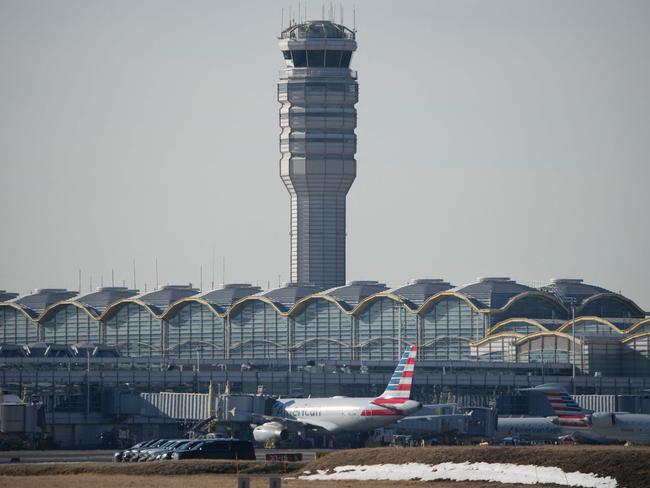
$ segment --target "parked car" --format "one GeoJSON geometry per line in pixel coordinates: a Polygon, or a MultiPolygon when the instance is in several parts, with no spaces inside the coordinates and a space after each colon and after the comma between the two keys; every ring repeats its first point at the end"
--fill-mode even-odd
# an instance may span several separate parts
{"type": "Polygon", "coordinates": [[[249,441],[244,441],[236,439],[220,439],[218,440],[205,440],[189,449],[177,449],[171,453],[171,459],[175,460],[190,459],[233,459],[252,460],[256,459],[253,444],[249,441]]]}
{"type": "Polygon", "coordinates": [[[161,450],[155,455],[154,460],[165,460],[172,459],[173,453],[179,450],[188,450],[198,446],[204,442],[203,440],[187,440],[169,449],[161,450]]]}
{"type": "Polygon", "coordinates": [[[158,448],[148,449],[145,456],[138,461],[149,461],[158,460],[163,453],[171,452],[176,449],[184,447],[193,442],[197,442],[189,439],[181,439],[177,440],[174,440],[162,445],[158,448]]]}
{"type": "Polygon", "coordinates": [[[155,439],[153,440],[143,441],[136,444],[127,449],[122,450],[114,453],[114,462],[121,462],[126,461],[126,457],[131,455],[134,452],[138,451],[142,448],[146,448],[148,446],[153,444],[159,440],[155,439]]]}
{"type": "Polygon", "coordinates": [[[156,448],[160,446],[169,441],[168,439],[154,439],[156,440],[149,441],[145,443],[137,449],[133,449],[126,452],[123,458],[123,462],[130,462],[137,461],[140,455],[144,450],[152,448],[156,448]]]}
{"type": "Polygon", "coordinates": [[[149,457],[153,452],[170,448],[183,439],[169,439],[164,442],[150,446],[146,448],[141,450],[138,454],[131,459],[131,461],[136,462],[142,462],[147,461],[149,457]]]}

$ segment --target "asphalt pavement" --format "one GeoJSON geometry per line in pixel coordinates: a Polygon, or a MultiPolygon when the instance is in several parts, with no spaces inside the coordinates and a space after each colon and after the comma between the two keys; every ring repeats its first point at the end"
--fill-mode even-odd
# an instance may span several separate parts
{"type": "MultiPolygon", "coordinates": [[[[0,451],[0,464],[10,463],[14,459],[18,459],[20,463],[50,463],[73,462],[112,462],[114,454],[117,450],[43,450],[37,451],[24,450],[20,451],[0,451]]],[[[266,453],[302,453],[303,457],[303,461],[310,461],[315,459],[316,452],[323,450],[260,449],[256,449],[256,456],[258,460],[266,460],[266,453]]]]}

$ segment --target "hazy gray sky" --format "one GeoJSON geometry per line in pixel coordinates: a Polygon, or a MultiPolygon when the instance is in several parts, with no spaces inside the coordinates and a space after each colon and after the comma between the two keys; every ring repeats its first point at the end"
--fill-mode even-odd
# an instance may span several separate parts
{"type": "MultiPolygon", "coordinates": [[[[413,277],[442,277],[459,286],[479,276],[506,276],[537,286],[552,277],[578,277],[629,296],[650,310],[650,190],[650,28],[649,1],[356,1],[359,48],[352,64],[359,74],[357,179],[348,196],[348,279],[376,279],[395,286],[413,277]]],[[[284,1],[59,1],[0,0],[0,208],[3,214],[0,247],[0,288],[24,293],[35,287],[77,287],[79,268],[83,275],[83,288],[109,282],[113,267],[117,283],[132,283],[132,260],[136,260],[138,288],[154,284],[154,257],[158,257],[161,283],[198,283],[202,264],[204,289],[211,283],[213,248],[217,258],[215,282],[221,283],[221,256],[226,256],[226,280],[278,284],[289,276],[289,196],[278,175],[278,108],[275,85],[283,62],[277,43],[284,1]]],[[[320,17],[321,1],[307,2],[311,18],[320,17]]],[[[344,2],[346,23],[351,24],[353,2],[344,2]]]]}

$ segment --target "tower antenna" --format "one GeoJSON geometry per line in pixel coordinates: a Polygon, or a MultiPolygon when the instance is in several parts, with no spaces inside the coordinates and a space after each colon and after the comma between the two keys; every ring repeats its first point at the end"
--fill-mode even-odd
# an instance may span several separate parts
{"type": "Polygon", "coordinates": [[[298,5],[298,22],[300,23],[302,22],[301,17],[301,3],[299,0],[298,5]]]}
{"type": "Polygon", "coordinates": [[[136,272],[136,263],[134,258],[133,261],[133,288],[134,290],[137,289],[136,272]]]}
{"type": "Polygon", "coordinates": [[[284,8],[282,8],[281,11],[281,33],[284,29],[284,8]]]}
{"type": "Polygon", "coordinates": [[[159,282],[158,265],[158,260],[156,256],[155,261],[155,274],[156,288],[160,287],[159,286],[159,282]]]}
{"type": "Polygon", "coordinates": [[[226,267],[226,258],[227,257],[223,256],[222,263],[222,284],[225,285],[226,283],[225,279],[226,267]]]}
{"type": "Polygon", "coordinates": [[[114,270],[115,269],[111,268],[111,285],[112,287],[116,286],[114,284],[114,270]]]}
{"type": "Polygon", "coordinates": [[[203,268],[201,263],[200,268],[200,284],[199,289],[202,293],[203,289],[203,268]]]}
{"type": "Polygon", "coordinates": [[[215,247],[213,244],[212,253],[212,274],[211,289],[214,289],[215,275],[215,247]]]}
{"type": "Polygon", "coordinates": [[[353,10],[353,31],[356,32],[356,8],[354,5],[353,10]]]}
{"type": "Polygon", "coordinates": [[[81,292],[81,287],[82,273],[80,268],[78,271],[78,288],[80,294],[81,292]]]}

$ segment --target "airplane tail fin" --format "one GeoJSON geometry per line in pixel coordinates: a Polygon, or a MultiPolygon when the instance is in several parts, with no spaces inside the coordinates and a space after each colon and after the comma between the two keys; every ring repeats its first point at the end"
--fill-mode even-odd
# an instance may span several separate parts
{"type": "Polygon", "coordinates": [[[380,405],[395,404],[399,404],[404,403],[410,399],[412,381],[416,356],[416,346],[410,346],[403,354],[384,392],[372,402],[380,405]]]}
{"type": "Polygon", "coordinates": [[[524,390],[541,392],[545,397],[551,407],[556,418],[553,422],[564,427],[584,427],[588,425],[587,416],[591,412],[580,407],[562,384],[543,384],[536,387],[524,390]]]}

